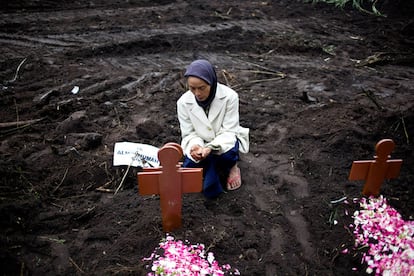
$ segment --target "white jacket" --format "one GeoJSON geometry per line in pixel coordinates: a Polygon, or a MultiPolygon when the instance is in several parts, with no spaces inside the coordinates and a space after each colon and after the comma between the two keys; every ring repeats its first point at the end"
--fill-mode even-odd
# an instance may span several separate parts
{"type": "Polygon", "coordinates": [[[210,105],[209,111],[207,116],[202,107],[197,104],[195,97],[191,91],[187,91],[181,96],[177,102],[177,111],[182,137],[181,145],[185,154],[191,159],[190,151],[191,147],[197,144],[204,147],[209,146],[216,150],[215,153],[220,154],[224,153],[234,147],[237,139],[240,141],[240,152],[245,153],[249,152],[249,129],[240,126],[239,121],[239,101],[238,94],[230,88],[222,84],[218,83],[215,97],[210,105]]]}

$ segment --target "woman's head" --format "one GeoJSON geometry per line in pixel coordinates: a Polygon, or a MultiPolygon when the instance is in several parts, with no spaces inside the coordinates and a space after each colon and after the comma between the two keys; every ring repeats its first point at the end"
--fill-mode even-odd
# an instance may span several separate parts
{"type": "Polygon", "coordinates": [[[187,79],[188,86],[191,92],[193,93],[197,100],[202,102],[208,99],[209,94],[210,96],[211,86],[205,81],[197,77],[189,76],[187,79]]]}
{"type": "Polygon", "coordinates": [[[198,104],[204,108],[208,107],[213,99],[215,95],[217,86],[217,78],[215,70],[213,66],[206,60],[200,59],[192,62],[188,67],[184,75],[187,79],[188,86],[191,91],[195,96],[198,104]]]}

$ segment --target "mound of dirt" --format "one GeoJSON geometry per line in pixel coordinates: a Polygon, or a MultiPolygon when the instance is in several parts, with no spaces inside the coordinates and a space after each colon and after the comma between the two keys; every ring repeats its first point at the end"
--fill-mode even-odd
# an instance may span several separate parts
{"type": "Polygon", "coordinates": [[[2,3],[0,13],[0,155],[0,222],[0,257],[2,275],[143,275],[148,271],[141,258],[148,257],[163,237],[159,196],[139,196],[136,174],[142,169],[112,165],[114,143],[124,141],[143,143],[159,147],[168,142],[180,143],[180,131],[176,114],[176,101],[186,89],[183,74],[186,66],[196,58],[206,58],[216,66],[219,80],[239,92],[241,125],[250,128],[250,152],[241,156],[242,186],[239,190],[223,194],[215,200],[207,200],[200,194],[183,195],[183,227],[173,233],[176,238],[205,244],[219,262],[239,269],[242,275],[335,275],[364,274],[365,268],[360,262],[361,254],[344,255],[339,252],[353,244],[353,237],[346,227],[352,219],[343,212],[343,206],[331,202],[343,198],[361,197],[363,182],[347,180],[353,160],[373,159],[376,143],[385,138],[393,139],[396,145],[391,158],[404,159],[399,177],[385,182],[380,191],[406,219],[412,219],[414,208],[414,87],[412,14],[413,6],[411,1],[399,1],[387,7],[388,17],[376,17],[348,9],[341,10],[329,5],[314,5],[296,1],[106,1],[43,1],[27,0],[2,3]],[[119,193],[113,193],[122,184],[119,193]]]}

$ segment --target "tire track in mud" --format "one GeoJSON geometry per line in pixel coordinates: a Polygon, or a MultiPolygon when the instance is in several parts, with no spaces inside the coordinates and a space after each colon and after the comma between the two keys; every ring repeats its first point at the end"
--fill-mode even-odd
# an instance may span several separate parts
{"type": "MultiPolygon", "coordinates": [[[[172,3],[162,5],[129,7],[124,7],[119,3],[117,3],[117,8],[110,8],[110,4],[108,8],[95,6],[80,6],[66,7],[62,10],[57,10],[54,8],[48,12],[46,7],[37,7],[41,10],[24,10],[16,12],[3,12],[3,16],[0,20],[0,27],[3,23],[5,27],[18,26],[22,24],[32,24],[31,29],[37,31],[44,32],[43,26],[44,24],[49,25],[47,30],[59,32],[61,29],[61,25],[65,25],[67,31],[72,32],[77,30],[77,28],[84,28],[82,22],[86,21],[89,23],[97,19],[105,19],[105,22],[113,22],[118,21],[124,27],[128,27],[128,26],[123,19],[127,17],[134,18],[141,18],[148,17],[147,13],[151,14],[155,12],[165,12],[184,9],[188,7],[187,3],[181,1],[177,2],[171,1],[172,3]],[[76,21],[76,24],[67,25],[67,23],[72,23],[76,21]]],[[[98,26],[93,25],[88,27],[93,29],[98,26]]],[[[108,27],[112,27],[110,23],[108,27]]]]}
{"type": "Polygon", "coordinates": [[[293,27],[280,21],[258,20],[242,20],[240,21],[228,21],[221,23],[197,25],[181,24],[169,24],[169,28],[164,28],[158,29],[149,27],[138,30],[91,30],[87,32],[79,33],[49,34],[42,34],[30,36],[0,32],[0,44],[34,48],[46,47],[50,52],[60,52],[68,49],[72,49],[72,55],[79,56],[89,56],[95,53],[101,53],[108,55],[114,52],[118,54],[122,52],[127,55],[136,51],[132,48],[142,48],[141,51],[146,49],[152,54],[156,49],[160,52],[170,48],[177,48],[177,44],[180,49],[190,49],[194,48],[191,42],[186,46],[180,42],[183,36],[187,37],[186,41],[193,41],[189,37],[194,36],[195,41],[198,36],[200,39],[208,33],[210,35],[216,34],[220,37],[223,31],[231,31],[226,35],[238,37],[243,32],[261,33],[266,32],[277,33],[289,31],[294,32],[293,27]]]}
{"type": "MultiPolygon", "coordinates": [[[[254,197],[256,206],[273,216],[282,215],[288,222],[291,228],[294,229],[294,236],[301,245],[302,251],[296,254],[302,254],[306,259],[310,260],[314,252],[313,246],[310,242],[310,234],[307,228],[307,222],[302,214],[300,201],[310,195],[309,192],[308,182],[296,168],[292,157],[284,153],[275,156],[267,153],[271,148],[274,153],[274,147],[281,144],[289,135],[287,128],[283,127],[283,122],[269,124],[261,135],[276,137],[270,144],[265,144],[259,145],[260,149],[251,149],[254,151],[262,152],[260,159],[249,153],[242,156],[242,160],[247,164],[245,170],[251,172],[248,176],[244,178],[245,187],[254,197]],[[250,170],[249,167],[255,167],[250,170]]],[[[269,233],[271,238],[270,244],[271,248],[270,251],[283,255],[283,247],[285,240],[284,235],[293,237],[286,226],[274,224],[271,232],[269,233]]]]}

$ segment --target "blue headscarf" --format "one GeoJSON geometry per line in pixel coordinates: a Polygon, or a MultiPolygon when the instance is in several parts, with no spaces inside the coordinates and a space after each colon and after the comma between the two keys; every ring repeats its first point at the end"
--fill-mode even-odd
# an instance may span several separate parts
{"type": "Polygon", "coordinates": [[[199,101],[196,99],[197,103],[205,110],[209,107],[215,96],[217,87],[217,76],[214,68],[207,60],[199,59],[201,60],[196,60],[191,63],[188,67],[184,75],[186,77],[192,76],[203,80],[210,85],[210,93],[208,97],[205,101],[199,101]]]}

